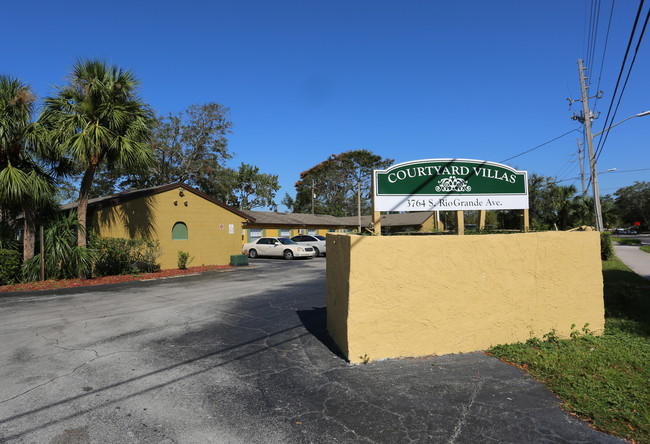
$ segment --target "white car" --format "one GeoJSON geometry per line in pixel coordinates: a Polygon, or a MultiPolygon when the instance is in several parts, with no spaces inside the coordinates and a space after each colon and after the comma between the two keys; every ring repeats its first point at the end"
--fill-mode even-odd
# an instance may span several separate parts
{"type": "Polygon", "coordinates": [[[263,237],[253,242],[245,243],[242,249],[242,254],[247,255],[251,258],[255,258],[259,256],[284,257],[284,259],[289,260],[302,257],[313,257],[315,254],[314,248],[297,244],[289,238],[263,237]]]}
{"type": "Polygon", "coordinates": [[[326,239],[324,236],[316,235],[298,235],[291,238],[294,242],[305,246],[309,246],[313,248],[315,252],[315,256],[326,255],[326,239]]]}

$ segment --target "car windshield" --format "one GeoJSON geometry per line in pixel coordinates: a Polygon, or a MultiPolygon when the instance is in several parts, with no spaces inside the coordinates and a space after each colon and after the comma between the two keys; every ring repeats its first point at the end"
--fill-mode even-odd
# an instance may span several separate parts
{"type": "Polygon", "coordinates": [[[320,235],[316,235],[315,237],[319,240],[323,240],[322,241],[326,240],[326,238],[320,235]]]}
{"type": "Polygon", "coordinates": [[[288,245],[294,244],[296,243],[292,240],[288,238],[278,238],[279,242],[283,244],[288,245]]]}

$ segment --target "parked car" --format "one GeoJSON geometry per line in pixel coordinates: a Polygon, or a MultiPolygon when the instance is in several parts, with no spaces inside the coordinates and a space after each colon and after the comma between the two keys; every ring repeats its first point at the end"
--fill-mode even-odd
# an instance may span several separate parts
{"type": "Polygon", "coordinates": [[[291,238],[294,242],[302,245],[309,246],[313,248],[315,252],[315,256],[326,255],[326,239],[324,236],[316,235],[298,235],[291,238]]]}
{"type": "Polygon", "coordinates": [[[313,257],[315,254],[314,248],[297,244],[289,238],[263,237],[253,242],[245,243],[241,252],[251,258],[255,258],[261,256],[283,257],[287,260],[302,257],[313,257]]]}

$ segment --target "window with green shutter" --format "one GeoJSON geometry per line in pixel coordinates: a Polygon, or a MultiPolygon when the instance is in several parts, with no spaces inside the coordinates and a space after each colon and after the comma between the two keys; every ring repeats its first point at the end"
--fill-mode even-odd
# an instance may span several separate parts
{"type": "Polygon", "coordinates": [[[172,229],[172,240],[188,240],[188,229],[186,224],[182,222],[179,222],[175,223],[172,229]]]}

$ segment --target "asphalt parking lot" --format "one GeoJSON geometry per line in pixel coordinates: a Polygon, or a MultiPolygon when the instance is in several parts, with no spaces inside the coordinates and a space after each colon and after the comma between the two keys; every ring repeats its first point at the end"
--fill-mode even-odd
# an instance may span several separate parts
{"type": "Polygon", "coordinates": [[[374,362],[364,365],[350,365],[338,355],[325,330],[325,258],[297,261],[254,259],[249,267],[181,278],[0,297],[0,329],[2,337],[0,377],[0,443],[321,443],[344,442],[390,443],[563,442],[622,442],[591,428],[559,409],[559,400],[522,372],[482,353],[374,362]]]}

